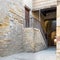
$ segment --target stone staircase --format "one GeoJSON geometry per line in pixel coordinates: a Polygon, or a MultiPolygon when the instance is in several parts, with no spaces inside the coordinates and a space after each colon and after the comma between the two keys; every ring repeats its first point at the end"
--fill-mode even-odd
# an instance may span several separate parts
{"type": "MultiPolygon", "coordinates": [[[[0,40],[0,56],[6,56],[7,55],[15,54],[15,53],[21,53],[21,52],[37,52],[46,48],[47,47],[42,35],[41,35],[41,33],[39,29],[36,29],[36,28],[25,28],[23,27],[23,24],[18,23],[17,21],[12,22],[13,25],[8,26],[11,28],[7,28],[6,30],[4,28],[5,32],[4,35],[0,35],[0,36],[2,36],[1,38],[3,37],[3,39],[0,40]],[[8,33],[7,30],[9,30],[8,33]],[[4,36],[5,35],[5,36],[4,36]]],[[[2,31],[3,32],[3,30],[2,31]]]]}

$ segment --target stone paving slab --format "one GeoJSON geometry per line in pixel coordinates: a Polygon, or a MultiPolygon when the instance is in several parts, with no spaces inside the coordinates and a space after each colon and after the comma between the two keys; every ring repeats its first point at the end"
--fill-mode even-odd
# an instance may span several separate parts
{"type": "Polygon", "coordinates": [[[56,60],[56,51],[55,50],[57,49],[53,48],[48,48],[48,49],[35,53],[22,53],[9,56],[4,57],[0,57],[0,60],[56,60]]]}

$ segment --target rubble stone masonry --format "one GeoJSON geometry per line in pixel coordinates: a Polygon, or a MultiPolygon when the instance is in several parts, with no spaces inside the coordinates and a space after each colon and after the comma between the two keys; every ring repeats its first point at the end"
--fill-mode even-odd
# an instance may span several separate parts
{"type": "Polygon", "coordinates": [[[36,29],[30,28],[24,28],[24,8],[22,0],[0,0],[0,56],[5,56],[18,53],[23,52],[36,52],[41,50],[45,48],[46,48],[46,46],[45,42],[43,38],[40,34],[42,34],[39,32],[41,31],[36,29]]]}
{"type": "Polygon", "coordinates": [[[22,1],[18,0],[19,1],[15,0],[0,0],[0,56],[10,55],[15,53],[19,53],[19,52],[23,51],[23,47],[22,49],[23,45],[23,36],[22,38],[23,32],[22,34],[23,30],[23,18],[22,20],[23,16],[23,8],[22,1]]]}

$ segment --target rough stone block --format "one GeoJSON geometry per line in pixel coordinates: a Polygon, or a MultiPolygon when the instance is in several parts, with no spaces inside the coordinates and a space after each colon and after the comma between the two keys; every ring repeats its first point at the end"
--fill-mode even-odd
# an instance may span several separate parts
{"type": "Polygon", "coordinates": [[[24,44],[23,42],[24,48],[24,50],[28,52],[28,51],[31,52],[35,52],[45,49],[47,47],[42,35],[39,29],[30,28],[26,28],[25,27],[23,36],[23,40],[24,44]]]}
{"type": "MultiPolygon", "coordinates": [[[[21,24],[19,22],[17,22],[17,20],[16,21],[14,19],[13,22],[11,20],[10,23],[11,25],[10,25],[10,28],[9,28],[10,32],[9,33],[7,33],[6,37],[5,36],[3,40],[0,40],[0,51],[1,53],[0,53],[0,56],[7,56],[7,55],[16,54],[16,53],[23,52],[24,49],[23,49],[23,24],[21,24]],[[12,24],[11,23],[12,23],[12,24]]],[[[2,37],[3,37],[3,34],[2,37]]]]}
{"type": "Polygon", "coordinates": [[[34,50],[34,43],[33,39],[34,35],[34,32],[32,28],[25,28],[24,31],[23,37],[23,41],[24,51],[29,52],[33,52],[34,50]]]}
{"type": "Polygon", "coordinates": [[[35,28],[34,29],[34,37],[35,49],[36,52],[44,49],[45,47],[46,49],[46,44],[44,40],[40,30],[35,28]]]}

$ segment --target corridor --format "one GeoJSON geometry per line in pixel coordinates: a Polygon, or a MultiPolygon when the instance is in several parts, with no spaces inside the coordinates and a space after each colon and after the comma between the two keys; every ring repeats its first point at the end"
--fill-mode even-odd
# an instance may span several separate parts
{"type": "Polygon", "coordinates": [[[36,53],[22,53],[9,56],[4,57],[0,57],[0,60],[56,60],[56,51],[55,47],[51,47],[47,49],[36,53]]]}

